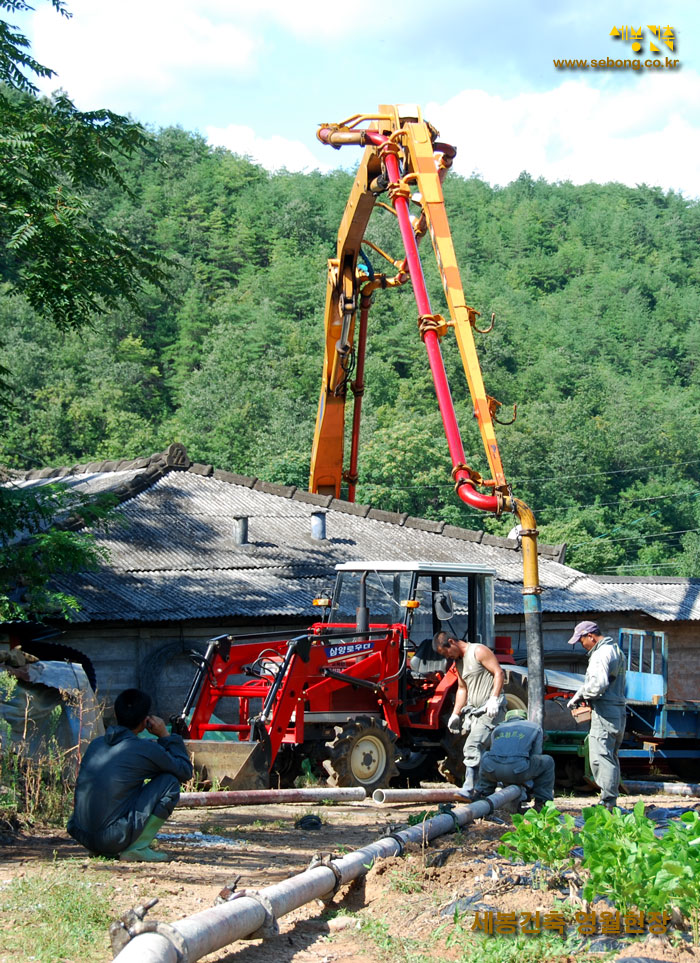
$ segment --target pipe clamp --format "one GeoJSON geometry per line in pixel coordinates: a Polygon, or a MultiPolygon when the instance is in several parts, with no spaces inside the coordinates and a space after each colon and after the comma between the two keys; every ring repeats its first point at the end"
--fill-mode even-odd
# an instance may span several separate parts
{"type": "Polygon", "coordinates": [[[334,897],[343,883],[343,877],[341,871],[334,861],[338,857],[327,853],[319,853],[313,856],[306,870],[312,870],[316,868],[323,867],[329,868],[333,873],[335,877],[335,883],[329,895],[322,898],[325,903],[334,897]]]}
{"type": "Polygon", "coordinates": [[[279,926],[271,903],[260,891],[246,889],[240,895],[253,900],[261,906],[265,913],[265,919],[262,925],[255,931],[241,938],[246,940],[259,939],[268,939],[279,935],[279,926]]]}

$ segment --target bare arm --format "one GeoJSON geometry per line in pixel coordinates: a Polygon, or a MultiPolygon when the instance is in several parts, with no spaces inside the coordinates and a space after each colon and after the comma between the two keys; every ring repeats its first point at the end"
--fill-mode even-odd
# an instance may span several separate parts
{"type": "Polygon", "coordinates": [[[457,675],[458,685],[453,712],[458,715],[460,714],[466,704],[467,698],[467,687],[465,682],[458,671],[457,675]]]}

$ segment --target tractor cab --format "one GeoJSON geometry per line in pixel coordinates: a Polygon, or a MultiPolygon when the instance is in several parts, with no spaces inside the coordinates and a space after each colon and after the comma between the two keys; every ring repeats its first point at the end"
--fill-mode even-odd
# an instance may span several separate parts
{"type": "Polygon", "coordinates": [[[420,660],[445,662],[432,652],[432,639],[436,632],[444,630],[456,637],[494,647],[494,572],[474,565],[453,563],[368,561],[343,563],[336,566],[336,583],[325,622],[337,624],[355,623],[358,627],[402,624],[405,648],[420,660]]]}

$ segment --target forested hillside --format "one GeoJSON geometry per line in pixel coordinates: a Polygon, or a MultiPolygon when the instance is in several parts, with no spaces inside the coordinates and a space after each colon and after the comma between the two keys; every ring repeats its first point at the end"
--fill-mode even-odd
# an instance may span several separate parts
{"type": "MultiPolygon", "coordinates": [[[[534,509],[543,541],[568,543],[567,562],[589,571],[671,575],[700,575],[700,208],[677,195],[644,186],[547,184],[524,175],[503,189],[450,174],[444,188],[468,303],[497,320],[493,333],[476,336],[488,392],[508,406],[518,402],[517,422],[498,431],[503,460],[515,493],[534,509]]],[[[139,303],[95,315],[90,327],[62,333],[15,291],[6,262],[0,270],[0,316],[15,407],[0,409],[0,462],[19,469],[148,454],[182,440],[193,459],[274,481],[305,486],[322,367],[322,319],[326,266],[352,179],[348,173],[274,174],[181,130],[169,128],[155,137],[157,151],[123,160],[122,174],[132,194],[101,187],[92,199],[110,227],[134,241],[151,244],[172,260],[167,293],[152,287],[139,303]]],[[[505,534],[513,521],[488,519],[460,505],[451,487],[450,465],[410,289],[377,293],[371,316],[358,501],[505,534]]],[[[487,472],[456,345],[451,334],[442,343],[471,467],[487,472]]],[[[392,215],[379,211],[369,237],[398,257],[402,253],[392,215]]],[[[444,310],[439,282],[433,269],[427,272],[435,311],[444,310]]]]}

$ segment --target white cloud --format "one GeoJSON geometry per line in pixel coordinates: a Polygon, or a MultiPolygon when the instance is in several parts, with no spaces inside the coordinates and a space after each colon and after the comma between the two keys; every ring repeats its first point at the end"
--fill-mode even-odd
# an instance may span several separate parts
{"type": "Polygon", "coordinates": [[[700,196],[700,76],[691,70],[675,75],[637,77],[634,86],[614,89],[611,83],[599,89],[581,80],[567,81],[551,91],[502,97],[479,90],[465,90],[444,103],[425,105],[425,116],[440,129],[441,137],[459,147],[454,169],[466,175],[476,172],[492,183],[506,184],[526,169],[532,176],[577,183],[619,181],[632,186],[642,183],[683,191],[687,196],[700,196]]]}
{"type": "Polygon", "coordinates": [[[119,3],[96,0],[70,0],[71,19],[62,18],[47,4],[37,10],[33,19],[33,52],[39,61],[50,64],[59,76],[43,84],[44,89],[63,86],[81,107],[93,107],[140,94],[146,97],[174,95],[186,84],[188,74],[194,71],[232,76],[251,70],[260,44],[251,32],[231,22],[216,22],[203,15],[187,0],[123,0],[119,3]]]}
{"type": "Polygon", "coordinates": [[[261,137],[250,127],[232,124],[222,128],[214,127],[206,127],[206,137],[210,144],[224,147],[235,153],[249,156],[269,170],[286,169],[290,171],[304,171],[316,169],[329,170],[331,166],[321,164],[305,144],[276,135],[269,137],[261,137]]]}

